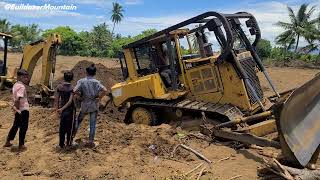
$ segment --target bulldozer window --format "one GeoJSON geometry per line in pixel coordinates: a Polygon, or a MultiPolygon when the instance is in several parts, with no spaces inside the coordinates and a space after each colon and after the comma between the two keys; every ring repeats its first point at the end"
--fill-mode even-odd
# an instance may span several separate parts
{"type": "Polygon", "coordinates": [[[204,28],[203,32],[199,31],[200,32],[195,32],[179,38],[180,45],[180,49],[182,60],[185,60],[199,58],[201,57],[199,40],[201,39],[203,48],[204,57],[208,57],[220,52],[221,52],[221,46],[216,37],[214,33],[215,32],[211,32],[206,28],[204,28]],[[197,38],[196,33],[198,33],[198,37],[197,38]]]}
{"type": "Polygon", "coordinates": [[[151,47],[149,46],[142,46],[134,49],[135,56],[136,62],[135,61],[136,65],[137,73],[140,75],[147,75],[152,73],[153,71],[154,73],[154,66],[151,57],[150,53],[151,51],[151,47]]]}
{"type": "Polygon", "coordinates": [[[181,56],[183,60],[196,58],[199,57],[200,57],[199,51],[198,44],[196,40],[196,38],[194,34],[192,34],[184,36],[179,39],[180,47],[181,56]]]}
{"type": "Polygon", "coordinates": [[[245,34],[245,36],[246,37],[241,37],[237,28],[233,26],[235,26],[236,25],[232,25],[232,31],[234,38],[234,47],[233,47],[235,52],[237,53],[241,53],[242,52],[247,51],[248,48],[246,44],[245,45],[245,38],[246,40],[247,40],[252,44],[254,40],[254,39],[250,33],[250,31],[248,27],[243,24],[246,24],[245,19],[239,19],[239,22],[242,24],[241,29],[245,34]]]}
{"type": "Polygon", "coordinates": [[[120,52],[119,57],[121,68],[124,80],[128,78],[128,71],[126,62],[125,57],[123,52],[120,52]]]}

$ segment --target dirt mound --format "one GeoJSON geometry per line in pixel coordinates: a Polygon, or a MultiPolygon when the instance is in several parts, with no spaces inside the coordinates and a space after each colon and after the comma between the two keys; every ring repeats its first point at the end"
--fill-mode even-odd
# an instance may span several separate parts
{"type": "MultiPolygon", "coordinates": [[[[71,70],[74,74],[74,80],[72,83],[74,86],[78,80],[85,77],[86,75],[86,68],[93,64],[96,66],[97,70],[97,72],[95,78],[98,80],[109,90],[113,85],[122,80],[122,77],[120,68],[108,68],[102,64],[100,63],[95,64],[95,63],[90,61],[83,60],[83,61],[78,62],[71,70]]],[[[55,86],[56,85],[64,80],[61,78],[54,82],[55,86]]]]}
{"type": "MultiPolygon", "coordinates": [[[[71,83],[75,86],[77,81],[82,78],[86,77],[86,68],[93,64],[95,64],[96,69],[97,67],[97,72],[95,78],[101,82],[108,90],[109,92],[113,85],[121,81],[122,81],[122,76],[120,68],[108,68],[102,64],[100,63],[94,63],[90,61],[83,60],[83,61],[78,62],[71,70],[74,74],[74,81],[71,83]]],[[[109,118],[116,121],[123,121],[124,116],[126,112],[119,112],[117,108],[112,105],[112,103],[108,103],[110,104],[103,110],[102,115],[104,117],[109,118]]],[[[63,81],[63,77],[54,82],[55,86],[56,86],[61,82],[63,81]]]]}
{"type": "MultiPolygon", "coordinates": [[[[21,153],[14,151],[14,148],[0,148],[0,174],[3,179],[21,179],[29,177],[36,179],[46,179],[50,178],[63,179],[164,179],[170,176],[183,174],[202,162],[198,157],[188,151],[181,149],[176,151],[174,158],[171,158],[171,153],[174,147],[178,144],[183,143],[199,151],[207,157],[215,162],[226,157],[231,157],[223,163],[216,163],[214,169],[207,167],[208,172],[202,178],[209,179],[214,176],[218,179],[227,179],[236,175],[240,174],[247,179],[256,179],[256,168],[258,164],[254,161],[246,158],[240,153],[239,154],[234,150],[224,146],[211,144],[193,139],[181,139],[181,137],[176,135],[177,130],[168,125],[164,124],[160,126],[154,127],[132,124],[128,125],[113,121],[100,115],[98,118],[96,136],[95,140],[100,144],[94,149],[87,148],[84,144],[87,140],[88,136],[88,116],[82,123],[76,137],[76,142],[80,142],[78,147],[69,151],[59,151],[55,147],[58,143],[59,118],[49,109],[44,108],[32,107],[30,110],[30,117],[29,128],[26,140],[27,151],[21,153]],[[232,168],[235,169],[226,175],[225,171],[232,168]]],[[[0,138],[4,139],[12,123],[13,115],[9,107],[5,109],[0,109],[0,116],[4,118],[1,122],[4,129],[0,129],[0,138]]],[[[13,144],[17,144],[17,137],[13,144]]]]}
{"type": "Polygon", "coordinates": [[[11,101],[12,99],[12,95],[11,90],[1,90],[0,93],[0,100],[5,101],[11,101]]]}

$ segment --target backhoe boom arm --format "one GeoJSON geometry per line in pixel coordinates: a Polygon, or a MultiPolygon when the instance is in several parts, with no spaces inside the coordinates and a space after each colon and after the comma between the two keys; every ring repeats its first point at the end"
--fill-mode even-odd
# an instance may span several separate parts
{"type": "Polygon", "coordinates": [[[38,41],[30,44],[26,45],[23,50],[23,58],[21,63],[20,68],[27,70],[31,77],[33,73],[36,65],[40,58],[41,56],[42,58],[42,69],[41,80],[40,84],[47,86],[50,86],[50,76],[52,72],[54,75],[55,69],[56,59],[55,59],[58,46],[61,44],[61,39],[60,35],[56,34],[51,34],[47,39],[38,41]]]}

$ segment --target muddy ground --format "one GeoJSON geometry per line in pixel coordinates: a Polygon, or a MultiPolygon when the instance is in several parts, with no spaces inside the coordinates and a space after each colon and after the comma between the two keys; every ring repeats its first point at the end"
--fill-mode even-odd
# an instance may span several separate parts
{"type": "MultiPolygon", "coordinates": [[[[262,158],[267,158],[258,153],[259,150],[242,148],[238,149],[238,144],[231,142],[206,141],[187,134],[191,133],[173,125],[164,124],[154,127],[133,124],[127,125],[122,123],[118,118],[123,114],[117,114],[111,106],[105,111],[100,113],[97,126],[96,141],[100,144],[94,149],[87,148],[84,144],[87,140],[88,132],[88,122],[86,118],[75,140],[80,144],[78,148],[68,151],[62,151],[55,148],[58,142],[58,118],[52,110],[36,107],[31,108],[29,128],[26,139],[27,150],[22,152],[18,151],[16,146],[9,148],[0,148],[0,179],[166,179],[186,179],[184,174],[202,162],[199,158],[185,150],[179,149],[172,158],[171,153],[176,145],[182,143],[187,145],[200,152],[215,163],[210,166],[205,164],[206,170],[201,179],[228,179],[234,177],[238,179],[259,179],[257,168],[261,166],[262,158]]],[[[98,78],[108,87],[119,80],[119,73],[116,69],[118,66],[116,62],[111,60],[66,57],[58,56],[58,73],[56,77],[57,83],[61,77],[63,69],[75,70],[76,79],[83,77],[76,64],[82,60],[88,60],[93,62],[110,77],[105,78],[98,74],[98,78]]],[[[267,69],[280,91],[291,89],[312,78],[319,70],[288,68],[269,68],[267,69]]],[[[4,143],[7,134],[13,120],[13,113],[10,108],[0,109],[0,143],[4,143]]],[[[263,89],[269,95],[273,94],[264,80],[262,80],[263,89]]],[[[7,94],[1,93],[0,100],[10,100],[9,90],[7,94]]],[[[191,179],[197,179],[199,169],[187,177],[191,179]]],[[[274,153],[279,151],[267,148],[263,151],[274,153]]],[[[17,139],[13,142],[17,144],[17,139]]]]}

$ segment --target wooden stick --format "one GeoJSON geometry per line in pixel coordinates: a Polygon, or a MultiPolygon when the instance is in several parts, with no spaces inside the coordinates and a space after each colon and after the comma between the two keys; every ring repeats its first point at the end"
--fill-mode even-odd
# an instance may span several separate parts
{"type": "Polygon", "coordinates": [[[275,158],[279,155],[276,153],[270,152],[258,151],[258,154],[269,158],[275,158]]]}
{"type": "Polygon", "coordinates": [[[223,158],[217,161],[217,163],[222,161],[230,159],[230,157],[225,157],[227,158],[223,158]]]}
{"type": "Polygon", "coordinates": [[[179,146],[180,147],[181,147],[187,150],[192,152],[202,159],[209,163],[210,164],[213,162],[207,158],[206,157],[195,150],[183,144],[178,144],[180,145],[177,145],[174,149],[172,153],[172,157],[174,156],[175,152],[179,146]]]}
{"type": "Polygon", "coordinates": [[[288,179],[287,178],[284,174],[277,171],[271,168],[269,168],[270,171],[284,178],[284,179],[288,179]]]}
{"type": "Polygon", "coordinates": [[[206,167],[203,167],[200,172],[198,176],[197,180],[199,180],[203,173],[206,167]]]}
{"type": "Polygon", "coordinates": [[[252,144],[251,146],[250,144],[250,148],[254,149],[263,150],[263,147],[255,145],[256,144],[252,144]]]}
{"type": "Polygon", "coordinates": [[[293,180],[294,179],[288,171],[275,159],[272,160],[272,162],[268,161],[267,160],[263,158],[263,160],[265,164],[265,165],[269,170],[278,175],[284,178],[289,180],[293,180]]]}
{"type": "Polygon", "coordinates": [[[268,169],[269,170],[277,175],[282,177],[286,179],[287,178],[284,174],[277,172],[279,171],[273,170],[272,165],[268,162],[270,161],[268,161],[264,158],[262,158],[262,159],[264,163],[264,164],[268,169]]]}
{"type": "Polygon", "coordinates": [[[284,168],[297,179],[305,180],[310,179],[318,179],[316,178],[320,177],[320,172],[317,168],[317,170],[311,170],[304,168],[306,169],[299,169],[290,167],[283,165],[281,166],[284,168]]]}
{"type": "Polygon", "coordinates": [[[230,180],[236,179],[242,177],[242,175],[239,175],[232,177],[227,180],[230,180]]]}
{"type": "Polygon", "coordinates": [[[194,168],[186,173],[185,172],[185,176],[189,176],[188,175],[196,170],[204,164],[202,163],[201,163],[194,168]]]}
{"type": "Polygon", "coordinates": [[[273,163],[274,161],[275,163],[279,168],[280,170],[281,168],[282,173],[285,174],[285,175],[288,179],[293,180],[294,179],[288,171],[288,170],[283,167],[281,163],[280,165],[280,161],[279,163],[276,159],[273,159],[273,163]]]}

